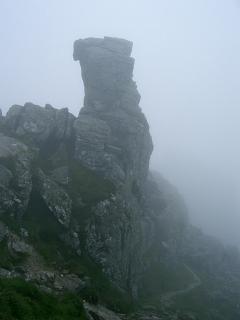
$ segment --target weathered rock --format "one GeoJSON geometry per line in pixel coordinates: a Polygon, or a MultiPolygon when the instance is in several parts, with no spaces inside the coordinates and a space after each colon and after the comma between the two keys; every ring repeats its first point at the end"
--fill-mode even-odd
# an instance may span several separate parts
{"type": "Polygon", "coordinates": [[[13,252],[13,253],[20,254],[31,254],[33,250],[32,246],[31,246],[24,241],[22,240],[16,235],[12,233],[11,233],[8,239],[8,246],[9,250],[13,252]]]}
{"type": "Polygon", "coordinates": [[[86,228],[86,247],[90,255],[97,263],[101,265],[103,270],[114,283],[122,289],[131,292],[135,299],[138,294],[138,290],[139,282],[144,271],[147,266],[144,256],[153,244],[155,232],[152,220],[146,216],[137,202],[129,197],[125,200],[122,195],[118,194],[117,196],[113,196],[109,199],[101,202],[94,208],[94,214],[86,228]]]}
{"type": "Polygon", "coordinates": [[[130,57],[132,45],[132,43],[126,40],[110,38],[98,39],[91,39],[79,40],[74,43],[74,59],[80,61],[82,68],[82,74],[85,87],[85,100],[84,105],[99,109],[118,107],[123,93],[130,82],[131,82],[134,64],[134,59],[130,57]]]}
{"type": "Polygon", "coordinates": [[[58,221],[58,222],[67,227],[69,224],[71,215],[72,201],[66,192],[57,184],[48,177],[44,173],[41,169],[38,169],[36,174],[37,184],[37,189],[39,193],[49,209],[51,211],[58,221]]]}
{"type": "Polygon", "coordinates": [[[125,173],[117,157],[114,153],[121,153],[121,149],[113,146],[111,147],[113,152],[111,152],[106,149],[106,145],[111,142],[110,141],[111,132],[110,128],[105,121],[85,115],[81,115],[75,122],[74,126],[76,134],[75,155],[76,158],[81,161],[84,165],[93,170],[95,170],[101,173],[108,178],[114,181],[122,182],[123,183],[125,179],[125,173]]]}
{"type": "Polygon", "coordinates": [[[30,194],[32,187],[32,183],[31,164],[33,159],[33,155],[29,148],[25,145],[17,140],[0,134],[0,174],[1,178],[0,185],[0,212],[9,212],[14,213],[21,214],[25,211],[28,204],[30,194]]]}
{"type": "Polygon", "coordinates": [[[83,289],[86,285],[85,281],[81,279],[77,276],[74,274],[69,274],[65,275],[62,274],[55,276],[54,284],[54,288],[59,291],[66,291],[73,292],[77,292],[83,289]]]}
{"type": "Polygon", "coordinates": [[[69,113],[67,108],[58,110],[49,105],[46,105],[45,108],[35,105],[31,103],[26,103],[24,106],[14,105],[8,110],[6,117],[6,124],[9,129],[16,135],[21,138],[23,138],[38,145],[51,140],[59,141],[61,140],[68,139],[72,134],[72,128],[74,119],[73,115],[69,113]]]}
{"type": "Polygon", "coordinates": [[[139,106],[140,97],[135,84],[132,79],[132,75],[134,64],[134,59],[130,56],[132,47],[132,43],[126,40],[107,37],[103,39],[97,39],[93,38],[82,40],[77,40],[74,45],[74,59],[80,61],[85,91],[84,107],[81,111],[78,119],[75,124],[76,135],[75,156],[78,159],[85,165],[91,169],[99,171],[105,176],[112,179],[116,184],[130,184],[135,183],[140,186],[146,178],[148,171],[149,160],[152,150],[152,142],[150,137],[148,124],[139,106]]]}
{"type": "Polygon", "coordinates": [[[67,274],[63,274],[56,270],[55,271],[45,270],[35,270],[30,268],[25,270],[24,271],[24,276],[25,280],[33,282],[39,286],[46,291],[62,292],[62,293],[67,291],[70,292],[75,293],[80,291],[86,287],[86,283],[84,279],[79,278],[77,275],[69,273],[67,274]]]}

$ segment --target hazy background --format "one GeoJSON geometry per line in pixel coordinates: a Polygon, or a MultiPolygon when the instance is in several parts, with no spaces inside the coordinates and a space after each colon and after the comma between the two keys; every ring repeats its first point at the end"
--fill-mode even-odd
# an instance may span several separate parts
{"type": "Polygon", "coordinates": [[[78,113],[83,101],[83,90],[79,65],[72,60],[72,45],[74,40],[91,36],[100,37],[105,35],[126,38],[134,42],[133,55],[136,59],[134,75],[142,97],[141,106],[149,121],[155,146],[151,166],[161,171],[166,178],[176,185],[184,196],[188,205],[192,222],[202,227],[209,233],[215,235],[228,242],[240,245],[240,157],[239,144],[240,128],[239,124],[240,116],[240,2],[236,0],[83,0],[0,0],[0,107],[5,113],[12,104],[24,104],[27,100],[40,105],[49,103],[56,107],[68,107],[74,114],[78,113]]]}

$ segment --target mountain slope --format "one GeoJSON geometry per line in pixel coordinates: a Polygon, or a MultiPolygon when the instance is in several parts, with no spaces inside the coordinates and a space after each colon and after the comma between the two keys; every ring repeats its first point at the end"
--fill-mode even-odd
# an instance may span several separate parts
{"type": "MultiPolygon", "coordinates": [[[[239,253],[223,247],[220,243],[189,224],[187,210],[183,200],[175,188],[155,172],[149,172],[149,162],[153,146],[147,121],[139,106],[140,96],[132,79],[134,60],[131,56],[132,43],[125,40],[106,37],[102,39],[92,38],[76,41],[74,45],[74,59],[80,62],[85,90],[84,105],[76,119],[67,109],[58,110],[49,105],[42,107],[27,103],[23,106],[13,105],[5,116],[0,118],[0,275],[3,279],[1,293],[6,297],[6,285],[11,291],[16,291],[24,306],[23,310],[30,310],[24,319],[40,319],[32,305],[32,299],[16,286],[20,278],[27,291],[36,290],[37,308],[45,308],[45,299],[54,302],[58,311],[67,292],[71,298],[65,302],[68,312],[62,311],[62,317],[55,319],[74,319],[78,316],[89,319],[170,319],[239,319],[240,275],[240,258],[239,253]],[[39,289],[31,289],[33,284],[39,289]]],[[[22,319],[7,310],[13,319],[22,319]]],[[[5,304],[5,300],[0,300],[0,304],[5,304]]]]}

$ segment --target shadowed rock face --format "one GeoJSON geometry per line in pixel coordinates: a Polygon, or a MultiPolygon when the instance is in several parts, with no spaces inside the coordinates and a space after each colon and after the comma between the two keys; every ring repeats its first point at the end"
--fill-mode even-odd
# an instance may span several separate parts
{"type": "Polygon", "coordinates": [[[103,39],[91,38],[83,40],[77,40],[74,45],[74,59],[80,61],[85,91],[84,107],[81,111],[78,119],[75,123],[76,137],[76,141],[75,156],[91,169],[101,172],[107,177],[118,183],[131,185],[134,184],[140,187],[147,176],[150,156],[153,148],[148,124],[139,106],[140,97],[135,83],[132,79],[133,74],[134,60],[130,55],[132,48],[132,43],[126,40],[106,37],[103,39]]]}

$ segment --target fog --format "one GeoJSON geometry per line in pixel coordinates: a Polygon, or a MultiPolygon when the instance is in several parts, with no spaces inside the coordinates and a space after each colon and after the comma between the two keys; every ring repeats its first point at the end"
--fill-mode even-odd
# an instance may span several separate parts
{"type": "Polygon", "coordinates": [[[231,243],[240,246],[240,157],[239,144],[240,128],[239,124],[240,116],[240,3],[236,0],[114,0],[0,0],[0,107],[5,113],[12,104],[23,104],[28,101],[41,105],[49,103],[56,107],[67,107],[77,116],[83,102],[83,89],[80,66],[72,60],[72,42],[78,38],[111,36],[125,38],[134,41],[133,55],[136,59],[134,76],[142,96],[141,107],[148,119],[154,142],[154,151],[150,167],[158,170],[177,187],[187,203],[192,223],[201,227],[208,233],[218,237],[227,243],[231,243]]]}

